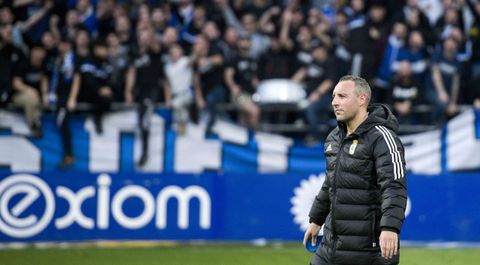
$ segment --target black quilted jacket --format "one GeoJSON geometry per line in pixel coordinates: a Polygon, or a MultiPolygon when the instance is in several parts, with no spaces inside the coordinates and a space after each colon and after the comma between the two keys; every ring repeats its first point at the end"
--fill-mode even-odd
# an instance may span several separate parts
{"type": "Polygon", "coordinates": [[[389,109],[384,105],[371,105],[368,110],[369,114],[368,118],[359,126],[355,132],[347,136],[345,126],[340,123],[338,127],[332,131],[326,139],[324,152],[327,162],[327,177],[319,193],[316,197],[309,214],[310,221],[320,225],[324,224],[324,235],[321,246],[316,253],[334,264],[399,264],[399,255],[388,261],[381,258],[379,244],[379,235],[382,230],[388,230],[400,233],[404,219],[404,215],[407,199],[404,148],[396,134],[398,127],[398,122],[389,109]]]}

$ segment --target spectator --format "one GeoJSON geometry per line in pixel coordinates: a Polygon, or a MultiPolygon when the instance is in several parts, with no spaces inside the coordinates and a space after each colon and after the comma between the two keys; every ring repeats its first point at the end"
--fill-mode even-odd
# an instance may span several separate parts
{"type": "Polygon", "coordinates": [[[152,30],[150,12],[150,8],[145,4],[141,4],[139,5],[138,14],[138,19],[136,19],[136,32],[143,30],[152,30]]]}
{"type": "Polygon", "coordinates": [[[222,47],[222,51],[225,62],[228,63],[234,59],[237,55],[237,51],[236,47],[239,37],[237,32],[235,28],[233,27],[228,27],[224,34],[224,40],[225,46],[220,46],[222,47]]]}
{"type": "Polygon", "coordinates": [[[259,25],[260,31],[270,36],[274,34],[277,35],[278,30],[279,31],[278,27],[278,23],[280,19],[281,11],[280,7],[276,6],[273,6],[267,10],[260,18],[259,25]]]}
{"type": "Polygon", "coordinates": [[[76,109],[76,99],[78,95],[79,85],[79,77],[75,75],[75,64],[74,59],[75,57],[72,45],[68,39],[62,38],[58,47],[58,54],[50,79],[50,93],[49,98],[52,99],[52,104],[56,104],[57,108],[57,125],[59,126],[61,139],[63,150],[63,156],[61,161],[58,166],[60,169],[64,169],[72,165],[75,160],[72,147],[72,140],[70,126],[71,113],[76,109]]]}
{"type": "Polygon", "coordinates": [[[293,51],[293,55],[295,59],[291,58],[294,60],[293,66],[294,68],[294,72],[298,71],[303,65],[311,63],[313,59],[312,52],[313,45],[318,45],[313,38],[310,28],[305,26],[301,26],[299,30],[296,38],[297,42],[295,44],[293,51]]]}
{"type": "MultiPolygon", "coordinates": [[[[363,13],[364,7],[364,1],[355,1],[355,5],[352,6],[353,12],[348,23],[348,32],[347,36],[348,50],[351,55],[351,74],[361,76],[370,81],[374,78],[375,74],[376,58],[375,50],[383,50],[378,43],[382,38],[383,30],[381,27],[385,24],[383,20],[384,16],[383,12],[375,6],[373,8],[369,13],[368,19],[363,13]],[[377,49],[372,49],[373,46],[377,49]]],[[[345,12],[348,16],[349,12],[347,8],[345,12]]]]}
{"type": "Polygon", "coordinates": [[[186,126],[189,119],[188,111],[190,106],[193,101],[192,84],[192,78],[193,76],[191,63],[188,57],[184,55],[184,51],[180,45],[177,44],[170,47],[169,52],[169,59],[165,66],[165,72],[172,94],[172,105],[174,113],[174,123],[180,133],[185,132],[186,126]]]}
{"type": "Polygon", "coordinates": [[[35,17],[29,19],[30,22],[24,23],[19,22],[15,23],[14,19],[14,15],[9,7],[4,7],[0,9],[0,24],[4,27],[11,27],[12,43],[15,48],[21,49],[24,53],[28,50],[24,42],[23,37],[23,33],[28,29],[29,25],[33,25],[35,17]]]}
{"type": "Polygon", "coordinates": [[[211,46],[206,37],[200,34],[196,39],[190,59],[194,69],[194,86],[196,105],[198,110],[207,110],[210,117],[210,121],[213,122],[216,114],[216,109],[219,103],[225,102],[227,99],[228,93],[224,85],[223,78],[221,78],[223,74],[223,69],[224,59],[221,51],[211,46]]]}
{"type": "Polygon", "coordinates": [[[458,27],[452,27],[450,34],[446,37],[450,37],[452,38],[457,42],[458,46],[458,51],[456,56],[459,61],[463,63],[470,61],[472,54],[472,42],[468,39],[466,39],[462,30],[458,27]]]}
{"type": "Polygon", "coordinates": [[[292,74],[291,59],[291,55],[283,49],[282,45],[279,39],[275,34],[270,37],[270,46],[268,50],[260,57],[259,62],[260,67],[258,76],[260,80],[270,79],[277,78],[289,78],[292,74]]]}
{"type": "Polygon", "coordinates": [[[416,0],[410,0],[407,2],[407,6],[404,7],[401,12],[398,13],[398,21],[405,23],[407,27],[409,32],[416,31],[421,33],[426,45],[430,47],[433,47],[435,43],[436,37],[434,32],[430,26],[428,19],[419,6],[416,0]]]}
{"type": "MultiPolygon", "coordinates": [[[[97,2],[96,12],[97,16],[98,38],[102,39],[106,39],[107,35],[114,30],[114,17],[115,9],[116,5],[115,0],[101,0],[97,2]]],[[[67,22],[68,20],[68,12],[67,14],[67,22]]],[[[70,12],[73,10],[69,11],[70,12]]]]}
{"type": "Polygon", "coordinates": [[[134,47],[135,39],[132,33],[131,29],[131,25],[130,21],[128,17],[124,15],[121,15],[115,18],[115,32],[118,37],[120,41],[120,45],[129,52],[130,52],[130,47],[134,47]]]}
{"type": "Polygon", "coordinates": [[[325,46],[319,45],[312,50],[313,60],[311,63],[305,65],[297,71],[292,80],[303,81],[305,84],[309,105],[305,111],[306,118],[309,126],[309,134],[306,138],[306,143],[314,143],[325,139],[326,135],[318,130],[318,126],[327,124],[331,113],[331,90],[335,81],[337,78],[334,69],[333,60],[331,59],[325,46]]]}
{"type": "Polygon", "coordinates": [[[158,40],[164,32],[167,26],[167,17],[163,9],[159,8],[154,8],[152,11],[151,17],[151,21],[153,29],[155,33],[155,38],[158,40]]]}
{"type": "Polygon", "coordinates": [[[399,66],[401,61],[408,61],[410,64],[410,70],[413,75],[420,83],[424,83],[425,79],[425,76],[428,64],[427,52],[422,34],[418,31],[414,31],[409,34],[408,41],[408,45],[400,49],[398,55],[397,59],[392,66],[393,71],[396,72],[399,70],[399,66]]]}
{"type": "Polygon", "coordinates": [[[91,103],[93,105],[94,113],[94,120],[95,130],[97,134],[103,134],[102,118],[103,114],[109,110],[114,97],[111,84],[110,83],[110,78],[112,71],[112,67],[109,63],[108,58],[108,50],[107,45],[102,41],[98,40],[94,42],[92,53],[78,62],[78,66],[76,68],[76,74],[80,74],[80,83],[78,84],[80,87],[80,95],[79,100],[85,102],[91,103]]]}
{"type": "Polygon", "coordinates": [[[167,27],[161,39],[162,47],[167,50],[172,46],[179,43],[179,38],[177,30],[175,27],[167,27]]]}
{"type": "Polygon", "coordinates": [[[172,6],[173,12],[172,11],[171,25],[176,26],[182,27],[189,24],[192,21],[194,13],[194,5],[192,0],[179,0],[176,4],[172,6]]]}
{"type": "Polygon", "coordinates": [[[450,34],[453,27],[459,27],[463,28],[462,25],[461,19],[460,17],[457,9],[453,7],[450,7],[445,9],[444,14],[440,19],[435,26],[435,34],[437,35],[437,39],[443,39],[447,38],[450,34]]]}
{"type": "Polygon", "coordinates": [[[330,25],[327,23],[329,22],[321,21],[318,24],[313,27],[312,28],[312,32],[313,36],[320,44],[325,46],[330,49],[332,46],[332,39],[330,35],[330,25]]]}
{"type": "Polygon", "coordinates": [[[473,15],[474,19],[473,24],[469,33],[467,37],[471,40],[472,44],[471,70],[470,75],[470,81],[466,90],[467,92],[463,97],[467,99],[476,98],[475,104],[480,110],[480,86],[478,85],[480,82],[480,2],[477,1],[476,3],[472,0],[465,1],[469,9],[473,15]],[[472,95],[476,92],[476,96],[472,95]]]}
{"type": "Polygon", "coordinates": [[[442,50],[438,51],[434,56],[433,59],[429,81],[427,87],[426,96],[428,101],[434,108],[432,121],[441,122],[445,121],[445,116],[453,116],[458,110],[457,102],[460,88],[460,63],[457,59],[456,56],[458,49],[457,43],[451,37],[443,41],[442,50]]]}
{"type": "Polygon", "coordinates": [[[181,38],[188,48],[192,45],[193,45],[195,41],[195,37],[203,31],[201,30],[205,27],[207,20],[206,15],[206,11],[204,6],[196,6],[194,9],[193,16],[192,20],[189,22],[181,32],[181,38]]]}
{"type": "Polygon", "coordinates": [[[366,10],[365,0],[351,0],[349,6],[347,6],[346,11],[348,15],[349,13],[349,23],[353,25],[354,24],[360,24],[364,23],[366,18],[365,15],[365,8],[366,10]]]}
{"type": "Polygon", "coordinates": [[[419,7],[428,19],[429,20],[429,24],[431,27],[436,24],[439,18],[443,15],[443,11],[442,0],[419,0],[418,5],[419,7]]]}
{"type": "Polygon", "coordinates": [[[47,86],[48,82],[47,76],[45,74],[45,65],[46,51],[43,46],[33,46],[30,50],[27,60],[24,60],[20,68],[20,73],[21,77],[26,85],[30,86],[35,89],[42,100],[42,102],[47,102],[47,98],[48,88],[47,86]]]}
{"type": "MultiPolygon", "coordinates": [[[[292,7],[286,9],[281,16],[281,31],[285,31],[286,32],[281,32],[281,34],[285,34],[285,37],[281,38],[283,39],[288,40],[286,39],[294,40],[298,34],[301,27],[304,26],[304,18],[305,20],[303,13],[299,10],[292,7]]],[[[292,43],[289,45],[293,45],[293,41],[292,43]]],[[[293,48],[289,46],[288,48],[293,48]]]]}
{"type": "Polygon", "coordinates": [[[343,76],[350,73],[351,65],[352,54],[350,53],[348,39],[348,35],[347,16],[342,12],[338,12],[335,17],[333,48],[334,57],[335,59],[336,71],[339,76],[343,76]]]}
{"type": "Polygon", "coordinates": [[[7,103],[11,96],[12,90],[12,79],[16,69],[15,69],[18,64],[19,55],[15,56],[12,51],[19,49],[15,49],[11,41],[10,32],[0,25],[0,88],[0,107],[7,103]]]}
{"type": "Polygon", "coordinates": [[[282,14],[282,19],[280,31],[280,37],[281,45],[290,53],[291,57],[293,72],[296,72],[303,64],[308,63],[312,60],[311,51],[313,39],[312,33],[309,27],[301,25],[301,15],[296,15],[297,13],[288,9],[282,14]]]}
{"type": "Polygon", "coordinates": [[[411,116],[412,108],[419,103],[421,88],[419,81],[415,77],[412,73],[412,69],[411,64],[407,61],[400,61],[398,64],[398,70],[394,76],[391,87],[393,103],[393,109],[396,116],[400,124],[410,124],[413,122],[411,116]]]}
{"type": "Polygon", "coordinates": [[[144,3],[140,3],[138,6],[138,16],[136,19],[134,16],[130,16],[130,18],[131,18],[137,22],[137,27],[141,24],[149,25],[147,26],[150,27],[151,25],[151,13],[149,5],[148,5],[144,3]]]}
{"type": "Polygon", "coordinates": [[[61,31],[61,35],[67,37],[68,39],[73,41],[78,32],[81,25],[80,24],[80,18],[78,13],[77,10],[73,9],[67,12],[66,16],[65,25],[62,29],[61,31]]]}
{"type": "Polygon", "coordinates": [[[22,9],[25,10],[24,14],[16,18],[20,21],[24,21],[24,23],[20,23],[20,30],[24,33],[25,41],[30,45],[36,44],[40,42],[42,36],[49,28],[49,22],[52,8],[54,7],[54,2],[51,0],[41,1],[43,0],[36,0],[32,1],[26,1],[26,3],[22,9]]]}
{"type": "Polygon", "coordinates": [[[78,13],[80,23],[82,24],[84,28],[88,31],[90,35],[95,36],[97,36],[98,30],[97,19],[94,8],[93,7],[90,1],[91,0],[78,0],[76,6],[76,10],[78,13]]]}
{"type": "Polygon", "coordinates": [[[260,116],[260,108],[252,101],[252,96],[259,81],[257,76],[258,66],[257,61],[248,55],[251,48],[251,39],[244,37],[239,40],[238,45],[238,57],[228,65],[225,71],[225,81],[231,94],[231,100],[241,112],[240,121],[253,129],[258,129],[260,116]]]}
{"type": "Polygon", "coordinates": [[[91,42],[89,33],[86,30],[82,29],[83,30],[79,30],[76,36],[74,41],[75,47],[75,60],[77,65],[81,64],[83,60],[87,59],[90,55],[90,48],[91,42]]]}
{"type": "Polygon", "coordinates": [[[377,76],[375,80],[375,84],[374,89],[376,90],[374,93],[376,97],[376,102],[389,102],[389,95],[392,91],[388,91],[393,74],[392,64],[397,60],[398,54],[400,49],[404,47],[406,38],[408,33],[405,24],[400,22],[396,22],[393,27],[392,33],[390,35],[388,39],[388,43],[384,51],[381,63],[378,70],[377,76]]]}
{"type": "Polygon", "coordinates": [[[224,17],[228,25],[236,28],[240,36],[245,37],[251,38],[251,41],[249,55],[253,58],[257,58],[269,47],[268,38],[258,31],[258,23],[255,15],[251,13],[247,13],[242,16],[240,23],[232,8],[228,5],[228,1],[224,0],[219,0],[221,1],[217,1],[221,8],[222,8],[224,17]]]}
{"type": "MultiPolygon", "coordinates": [[[[29,96],[36,101],[36,98],[39,98],[43,104],[43,106],[48,106],[48,80],[45,62],[46,56],[46,51],[44,47],[40,46],[33,46],[30,50],[30,54],[27,60],[24,60],[19,70],[19,82],[23,82],[25,86],[35,89],[36,95],[29,96]]],[[[27,115],[27,117],[31,115],[35,118],[33,134],[38,137],[42,135],[40,119],[41,115],[41,106],[36,106],[33,110],[33,114],[27,115]]]]}
{"type": "Polygon", "coordinates": [[[210,44],[212,48],[213,49],[217,50],[221,50],[223,54],[227,53],[226,50],[228,50],[228,45],[221,38],[221,34],[215,22],[211,21],[207,21],[204,26],[202,30],[202,34],[206,37],[210,44]]]}
{"type": "Polygon", "coordinates": [[[261,17],[269,7],[269,5],[271,1],[267,0],[255,0],[251,1],[237,0],[233,0],[233,4],[235,11],[236,11],[241,14],[250,13],[254,14],[257,17],[261,17]]]}
{"type": "MultiPolygon", "coordinates": [[[[0,47],[2,50],[2,64],[5,64],[1,72],[4,77],[1,83],[2,87],[5,86],[3,95],[2,96],[5,103],[11,95],[12,104],[21,108],[24,112],[27,123],[31,130],[31,136],[37,138],[42,136],[40,120],[41,114],[41,104],[39,92],[40,86],[36,88],[27,83],[25,77],[25,65],[29,63],[29,60],[25,58],[24,53],[13,45],[12,34],[12,29],[10,25],[4,25],[0,27],[0,47]]],[[[39,68],[42,62],[39,62],[39,68]]]]}
{"type": "Polygon", "coordinates": [[[142,149],[141,156],[137,164],[141,167],[145,165],[148,160],[148,152],[150,123],[154,109],[154,104],[159,101],[164,102],[167,106],[171,106],[171,93],[164,85],[164,74],[163,65],[161,59],[160,47],[159,43],[154,41],[152,30],[144,29],[139,32],[137,41],[138,47],[131,56],[131,62],[127,73],[125,95],[126,102],[130,104],[135,101],[139,103],[138,118],[142,144],[142,149]]]}
{"type": "MultiPolygon", "coordinates": [[[[366,21],[365,27],[368,32],[368,36],[372,42],[371,46],[374,46],[373,69],[376,69],[380,63],[383,55],[383,50],[384,50],[388,40],[388,33],[391,27],[390,23],[386,17],[386,9],[382,6],[377,4],[373,4],[368,11],[368,17],[366,21]]],[[[375,73],[370,70],[365,69],[369,75],[375,73]]],[[[373,77],[370,75],[369,80],[373,77]]]]}
{"type": "Polygon", "coordinates": [[[117,35],[113,32],[108,34],[106,41],[108,45],[108,57],[109,63],[112,67],[112,70],[110,84],[111,84],[114,96],[114,101],[119,102],[125,101],[124,95],[125,81],[125,77],[127,72],[129,59],[128,56],[128,51],[125,47],[120,45],[120,41],[117,35]]]}
{"type": "MultiPolygon", "coordinates": [[[[56,39],[52,33],[50,32],[45,32],[42,37],[42,45],[45,49],[46,53],[45,64],[45,73],[47,77],[47,81],[52,78],[57,59],[59,53],[59,49],[56,47],[59,45],[60,39],[56,39]]],[[[48,84],[48,91],[52,91],[52,82],[47,82],[48,84]]],[[[48,101],[50,102],[50,98],[48,101]]],[[[54,101],[56,100],[51,99],[54,101]]]]}

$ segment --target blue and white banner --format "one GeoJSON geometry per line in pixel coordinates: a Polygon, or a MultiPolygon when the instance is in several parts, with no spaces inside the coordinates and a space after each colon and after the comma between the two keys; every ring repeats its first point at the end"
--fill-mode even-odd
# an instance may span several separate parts
{"type": "MultiPolygon", "coordinates": [[[[139,159],[141,146],[135,110],[110,113],[103,118],[104,134],[96,134],[91,117],[76,116],[71,123],[74,152],[76,163],[64,172],[119,173],[200,173],[208,171],[234,173],[316,173],[324,171],[325,165],[322,145],[311,147],[302,146],[293,139],[277,135],[258,132],[254,133],[232,123],[221,121],[215,123],[210,134],[206,134],[206,124],[189,125],[185,134],[179,136],[172,128],[169,113],[165,111],[156,113],[152,118],[149,145],[150,158],[145,166],[138,168],[135,162],[139,159]]],[[[480,112],[469,109],[450,121],[444,128],[418,134],[401,136],[406,149],[407,170],[413,173],[435,175],[449,171],[480,170],[480,112]]],[[[0,111],[0,128],[4,129],[0,137],[0,172],[28,172],[35,173],[55,171],[62,154],[59,134],[54,115],[47,115],[43,120],[44,137],[38,140],[33,140],[23,136],[29,134],[29,130],[20,114],[0,111]]]]}
{"type": "MultiPolygon", "coordinates": [[[[77,116],[72,123],[76,161],[72,168],[61,172],[54,167],[61,157],[60,141],[53,115],[44,118],[44,137],[38,141],[25,137],[29,131],[18,115],[0,111],[0,127],[7,128],[0,136],[0,242],[24,242],[134,239],[139,240],[185,240],[196,239],[219,240],[247,240],[260,238],[290,240],[301,240],[308,223],[308,212],[314,197],[322,185],[325,168],[323,146],[309,147],[301,146],[292,139],[276,135],[250,132],[238,126],[225,122],[217,122],[212,129],[213,134],[205,135],[206,127],[190,125],[186,134],[179,136],[171,128],[168,116],[159,112],[152,120],[151,158],[145,167],[137,169],[135,162],[140,154],[134,112],[121,112],[109,114],[105,119],[105,133],[98,136],[93,129],[91,119],[77,116]]],[[[403,240],[426,241],[459,241],[480,242],[480,193],[476,191],[480,185],[480,113],[469,110],[454,119],[443,129],[415,135],[403,136],[409,173],[407,177],[409,196],[406,222],[401,235],[403,240]]]]}
{"type": "MultiPolygon", "coordinates": [[[[103,120],[104,134],[96,134],[91,118],[80,115],[72,119],[71,126],[73,137],[73,146],[76,163],[64,172],[76,173],[80,172],[139,173],[199,173],[209,171],[262,173],[267,172],[319,172],[324,168],[323,146],[308,148],[294,144],[294,140],[278,135],[249,131],[243,127],[224,121],[219,121],[214,124],[211,135],[206,135],[206,124],[195,125],[189,123],[186,134],[178,135],[172,128],[168,113],[160,111],[152,117],[149,144],[149,159],[146,165],[140,168],[136,166],[140,153],[141,144],[138,129],[136,111],[113,112],[105,116],[103,120]]],[[[31,139],[24,136],[30,134],[24,120],[19,114],[0,111],[0,128],[4,129],[0,137],[0,171],[7,172],[30,172],[34,173],[55,171],[63,153],[59,134],[54,115],[45,115],[43,122],[44,136],[40,139],[31,139]]]]}

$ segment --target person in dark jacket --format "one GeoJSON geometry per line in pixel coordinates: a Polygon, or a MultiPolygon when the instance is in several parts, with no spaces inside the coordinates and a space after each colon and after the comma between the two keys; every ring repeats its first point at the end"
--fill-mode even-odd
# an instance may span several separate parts
{"type": "Polygon", "coordinates": [[[397,119],[385,105],[369,104],[371,93],[370,87],[364,79],[354,76],[343,76],[333,91],[332,105],[339,125],[328,136],[325,143],[325,155],[327,162],[327,177],[314,201],[309,214],[311,224],[305,233],[304,245],[309,237],[315,245],[320,228],[324,224],[324,234],[321,244],[310,264],[319,265],[334,264],[338,265],[369,264],[387,264],[391,265],[399,263],[399,235],[403,224],[407,199],[404,148],[396,133],[398,129],[397,119]]]}
{"type": "Polygon", "coordinates": [[[160,44],[153,39],[153,32],[149,29],[142,29],[138,31],[137,41],[138,47],[132,51],[130,65],[127,71],[125,94],[125,100],[127,104],[131,104],[135,99],[138,104],[138,123],[140,131],[142,146],[141,156],[138,162],[138,166],[142,167],[148,162],[149,152],[150,127],[152,115],[154,114],[155,103],[159,102],[163,102],[169,107],[171,104],[171,92],[165,84],[164,66],[162,62],[162,57],[160,44]]]}
{"type": "Polygon", "coordinates": [[[103,132],[102,118],[105,113],[110,110],[111,103],[113,102],[113,92],[111,82],[112,65],[108,62],[108,49],[106,43],[102,40],[96,40],[93,44],[91,54],[78,63],[76,71],[80,76],[80,84],[79,101],[87,102],[93,104],[95,130],[97,134],[102,134],[103,132]]]}

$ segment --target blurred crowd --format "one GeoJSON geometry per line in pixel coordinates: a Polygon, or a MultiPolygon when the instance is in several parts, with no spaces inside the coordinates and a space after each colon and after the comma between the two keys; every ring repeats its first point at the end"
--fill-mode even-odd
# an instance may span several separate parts
{"type": "Polygon", "coordinates": [[[347,74],[360,75],[369,81],[373,89],[373,101],[390,104],[402,124],[416,123],[414,111],[417,105],[430,105],[431,120],[439,124],[457,113],[459,104],[473,104],[480,109],[480,0],[408,0],[404,1],[358,0],[174,0],[166,1],[136,0],[0,0],[0,101],[3,106],[11,105],[22,109],[35,137],[42,137],[40,118],[44,109],[56,110],[65,154],[60,167],[66,167],[74,162],[69,121],[79,102],[90,103],[97,133],[103,133],[102,115],[110,110],[112,102],[136,103],[143,147],[139,165],[143,165],[148,159],[149,119],[157,102],[173,109],[175,125],[179,132],[185,131],[186,122],[206,116],[212,121],[218,114],[217,106],[231,102],[239,112],[232,118],[253,129],[259,128],[261,109],[252,96],[257,86],[264,80],[280,78],[302,82],[308,102],[301,117],[309,127],[308,137],[315,142],[325,136],[318,129],[318,124],[327,124],[332,117],[330,106],[332,89],[339,78],[347,74]]]}

